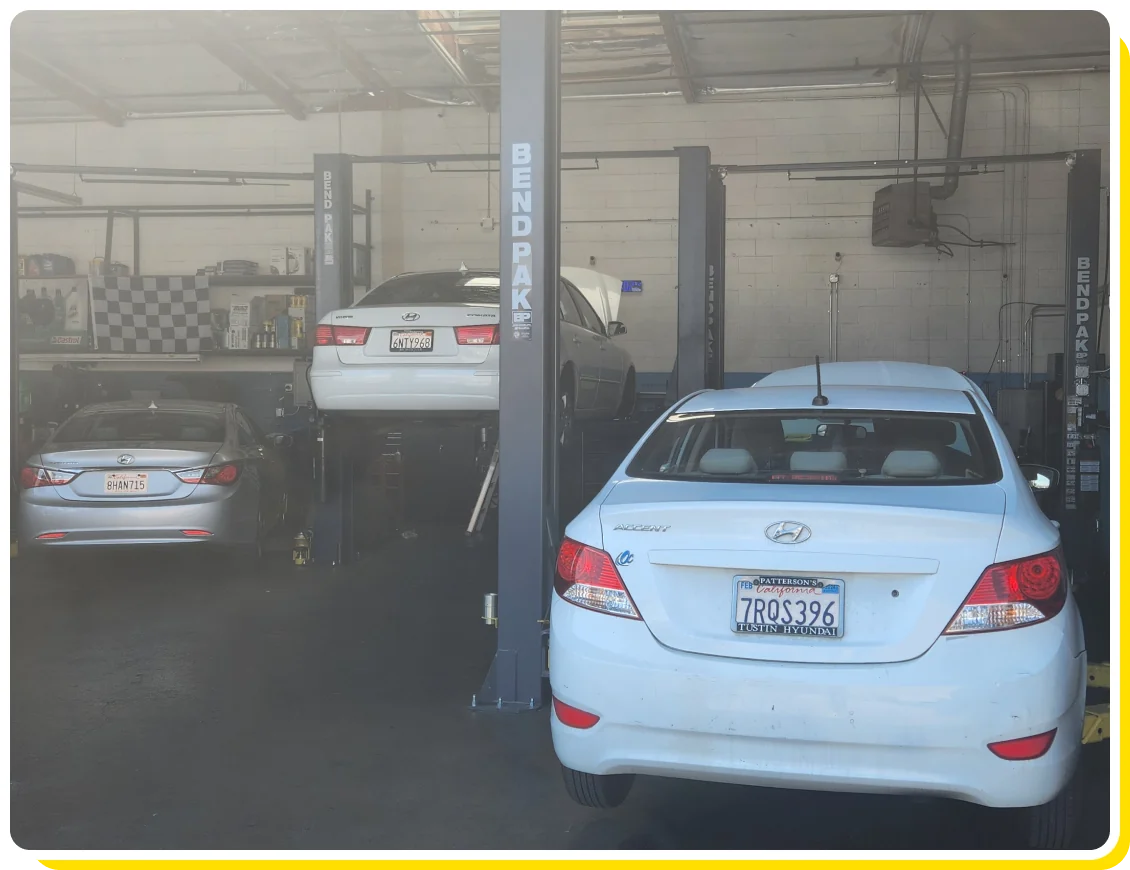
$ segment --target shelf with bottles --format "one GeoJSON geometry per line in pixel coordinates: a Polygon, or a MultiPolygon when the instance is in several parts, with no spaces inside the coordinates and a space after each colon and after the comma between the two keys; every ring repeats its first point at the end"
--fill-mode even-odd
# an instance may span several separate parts
{"type": "Polygon", "coordinates": [[[18,279],[14,292],[17,296],[16,305],[18,347],[21,352],[43,351],[47,352],[80,351],[90,347],[91,337],[89,310],[89,283],[85,276],[65,277],[27,276],[18,279]]]}

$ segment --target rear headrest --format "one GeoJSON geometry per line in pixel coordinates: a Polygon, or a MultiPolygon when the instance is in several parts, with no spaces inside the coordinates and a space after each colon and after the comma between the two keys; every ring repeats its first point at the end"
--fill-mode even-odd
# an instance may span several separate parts
{"type": "Polygon", "coordinates": [[[790,471],[836,472],[846,470],[847,466],[846,454],[841,451],[798,451],[793,453],[790,459],[790,471]]]}
{"type": "Polygon", "coordinates": [[[882,476],[897,478],[929,478],[938,477],[942,472],[941,462],[935,454],[926,450],[895,450],[890,453],[883,464],[881,471],[882,476]]]}
{"type": "Polygon", "coordinates": [[[702,457],[699,463],[699,470],[708,474],[733,475],[749,473],[757,470],[756,464],[748,450],[732,448],[714,448],[707,451],[702,457]]]}

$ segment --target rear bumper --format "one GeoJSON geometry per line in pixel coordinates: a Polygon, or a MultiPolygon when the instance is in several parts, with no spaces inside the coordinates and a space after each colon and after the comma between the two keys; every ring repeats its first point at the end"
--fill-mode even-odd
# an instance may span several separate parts
{"type": "Polygon", "coordinates": [[[1026,636],[1020,644],[1014,631],[941,640],[915,661],[874,665],[777,664],[680,653],[658,644],[644,624],[586,611],[555,598],[552,609],[550,675],[555,697],[601,717],[592,729],[571,729],[552,716],[552,736],[557,755],[568,768],[596,774],[634,773],[785,788],[856,792],[913,793],[955,798],[992,807],[1029,807],[1047,802],[1063,788],[1077,763],[1083,714],[1086,661],[1074,606],[1049,623],[1016,630],[1026,636]],[[1042,733],[1059,729],[1049,751],[1039,759],[1017,762],[1000,760],[986,748],[989,743],[1042,733]]]}
{"type": "Polygon", "coordinates": [[[310,371],[311,390],[316,404],[321,411],[488,412],[498,410],[499,378],[497,369],[482,367],[429,365],[425,366],[400,365],[394,366],[340,366],[310,371]]]}
{"type": "Polygon", "coordinates": [[[58,549],[105,546],[180,545],[234,545],[254,542],[256,517],[254,508],[248,509],[235,490],[223,492],[218,498],[207,501],[189,501],[130,506],[91,506],[59,499],[30,502],[25,498],[21,500],[18,521],[18,531],[21,550],[58,549]],[[212,535],[194,537],[183,535],[185,529],[210,531],[212,535]],[[42,540],[41,534],[65,531],[65,538],[42,540]]]}

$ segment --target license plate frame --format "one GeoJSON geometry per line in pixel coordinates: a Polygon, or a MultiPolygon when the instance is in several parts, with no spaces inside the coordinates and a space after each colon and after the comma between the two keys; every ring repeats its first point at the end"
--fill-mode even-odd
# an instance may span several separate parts
{"type": "Polygon", "coordinates": [[[145,472],[107,472],[104,477],[104,493],[110,495],[148,495],[149,474],[145,472]],[[122,486],[111,486],[116,482],[120,482],[122,486]]]}
{"type": "Polygon", "coordinates": [[[393,353],[431,353],[434,348],[434,329],[393,329],[390,333],[389,351],[393,353]],[[398,346],[398,339],[404,339],[419,335],[423,340],[419,346],[404,345],[398,346]]]}
{"type": "Polygon", "coordinates": [[[731,631],[740,635],[829,639],[842,639],[845,630],[844,607],[846,584],[839,578],[815,578],[768,574],[740,574],[733,577],[733,597],[731,605],[731,631]],[[792,606],[798,607],[803,602],[809,602],[803,626],[794,619],[789,624],[782,621],[783,614],[792,617],[792,606]],[[810,606],[812,599],[821,602],[821,612],[815,619],[818,624],[813,627],[810,606]],[[769,601],[777,602],[777,616],[769,622],[769,601]],[[830,626],[823,622],[826,611],[831,613],[834,624],[830,626]],[[763,616],[763,622],[750,622],[750,616],[763,616]],[[783,607],[783,600],[788,600],[791,606],[787,609],[783,607]],[[758,600],[766,602],[760,610],[757,605],[758,600]],[[824,595],[833,596],[827,601],[822,601],[824,595]]]}

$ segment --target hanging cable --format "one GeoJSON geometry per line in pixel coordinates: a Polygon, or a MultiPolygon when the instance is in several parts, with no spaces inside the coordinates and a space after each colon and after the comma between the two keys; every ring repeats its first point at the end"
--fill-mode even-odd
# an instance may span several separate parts
{"type": "Polygon", "coordinates": [[[965,247],[1006,247],[1014,245],[1014,242],[1003,242],[991,240],[976,239],[956,226],[948,224],[938,223],[936,227],[953,230],[966,239],[969,240],[969,244],[953,241],[946,244],[957,245],[965,247]]]}

